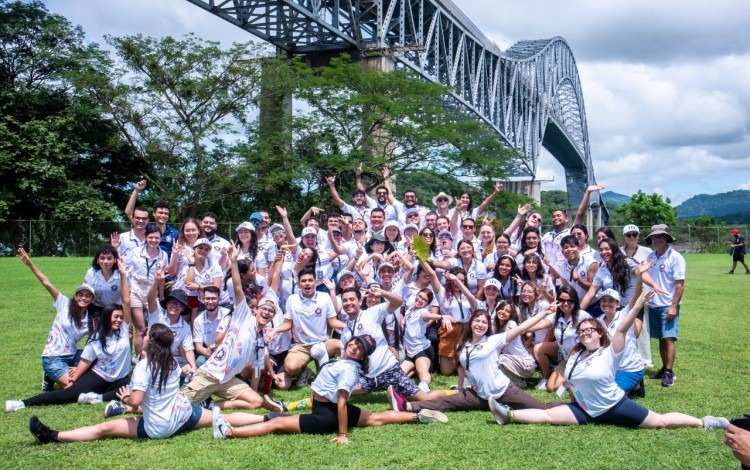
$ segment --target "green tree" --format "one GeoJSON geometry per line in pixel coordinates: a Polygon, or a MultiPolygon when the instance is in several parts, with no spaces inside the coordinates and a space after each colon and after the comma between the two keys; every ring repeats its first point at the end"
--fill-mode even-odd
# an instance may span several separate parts
{"type": "Polygon", "coordinates": [[[251,44],[235,44],[225,50],[214,42],[200,40],[191,34],[180,40],[170,37],[159,39],[137,35],[121,37],[107,37],[108,43],[114,47],[119,62],[113,63],[107,80],[82,80],[78,85],[93,94],[107,114],[117,123],[120,133],[137,151],[142,172],[160,195],[176,203],[176,211],[181,217],[194,216],[199,209],[215,209],[238,204],[257,182],[250,178],[241,178],[242,156],[235,148],[243,126],[247,124],[260,92],[260,64],[252,61],[262,53],[262,46],[251,44]]]}
{"type": "Polygon", "coordinates": [[[672,206],[669,198],[664,199],[661,195],[655,193],[648,195],[640,190],[632,196],[630,201],[622,205],[617,211],[623,215],[628,222],[639,226],[646,227],[656,224],[666,224],[673,227],[677,224],[677,210],[672,206]]]}
{"type": "Polygon", "coordinates": [[[401,70],[385,73],[372,70],[343,56],[332,59],[329,66],[311,69],[300,63],[297,69],[298,85],[294,96],[309,107],[297,115],[293,126],[296,156],[305,160],[312,188],[316,186],[325,174],[336,174],[345,186],[343,194],[348,194],[354,183],[353,171],[361,162],[373,185],[380,181],[380,168],[387,167],[397,176],[428,170],[436,177],[448,176],[455,178],[478,176],[488,179],[502,177],[507,166],[508,153],[488,126],[464,114],[446,100],[447,88],[439,84],[424,82],[401,70]]]}
{"type": "Polygon", "coordinates": [[[105,56],[95,44],[85,45],[83,29],[72,25],[62,16],[49,13],[41,2],[0,1],[0,218],[84,220],[112,220],[118,212],[117,206],[125,201],[120,187],[132,174],[132,156],[127,145],[118,138],[115,127],[100,115],[88,96],[77,92],[72,85],[72,76],[100,74],[105,66],[105,56]]]}

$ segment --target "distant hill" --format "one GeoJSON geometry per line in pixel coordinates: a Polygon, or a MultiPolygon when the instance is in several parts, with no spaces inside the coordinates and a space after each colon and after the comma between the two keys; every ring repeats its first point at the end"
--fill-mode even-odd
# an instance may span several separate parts
{"type": "Polygon", "coordinates": [[[632,196],[628,196],[610,191],[604,191],[601,195],[608,207],[616,206],[617,207],[621,206],[625,203],[630,202],[632,196]]]}
{"type": "MultiPolygon", "coordinates": [[[[747,210],[750,205],[750,190],[736,190],[730,192],[711,195],[702,194],[694,196],[676,207],[679,218],[687,218],[698,217],[704,215],[712,216],[723,219],[736,219],[729,216],[738,215],[744,211],[747,216],[747,210]]],[[[736,220],[735,223],[740,221],[736,220]]]]}

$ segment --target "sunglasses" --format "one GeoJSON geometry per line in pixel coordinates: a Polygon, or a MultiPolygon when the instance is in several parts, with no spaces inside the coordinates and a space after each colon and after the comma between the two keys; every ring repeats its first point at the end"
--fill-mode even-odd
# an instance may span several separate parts
{"type": "Polygon", "coordinates": [[[476,227],[473,225],[462,225],[462,228],[465,229],[473,229],[476,227]]]}
{"type": "Polygon", "coordinates": [[[575,303],[574,300],[570,299],[559,299],[556,301],[560,304],[573,304],[575,303]]]}
{"type": "Polygon", "coordinates": [[[627,238],[637,238],[639,234],[637,233],[628,233],[624,235],[627,238]]]}
{"type": "Polygon", "coordinates": [[[437,202],[446,202],[449,200],[446,198],[439,198],[438,197],[437,202]]]}

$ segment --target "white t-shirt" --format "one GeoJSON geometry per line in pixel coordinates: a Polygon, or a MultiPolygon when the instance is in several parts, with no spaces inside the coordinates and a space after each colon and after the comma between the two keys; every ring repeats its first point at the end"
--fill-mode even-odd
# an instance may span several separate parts
{"type": "Polygon", "coordinates": [[[138,248],[146,246],[146,240],[137,238],[133,230],[131,230],[127,232],[120,233],[120,244],[118,250],[119,257],[123,259],[126,258],[129,252],[138,248]]]}
{"type": "Polygon", "coordinates": [[[88,334],[88,314],[84,315],[79,328],[70,320],[69,313],[70,299],[64,295],[60,293],[53,304],[57,312],[42,355],[44,357],[50,357],[74,355],[77,350],[77,344],[82,338],[88,334]]]}
{"type": "Polygon", "coordinates": [[[221,252],[222,248],[228,249],[232,245],[229,241],[215,234],[209,239],[212,247],[211,251],[210,256],[211,261],[218,265],[221,257],[221,252]]]}
{"type": "Polygon", "coordinates": [[[214,344],[216,337],[216,330],[223,317],[229,313],[228,309],[221,307],[217,307],[216,317],[212,320],[207,317],[207,311],[204,311],[196,317],[193,323],[193,342],[197,344],[203,344],[210,345],[214,344]]]}
{"type": "Polygon", "coordinates": [[[588,282],[592,282],[594,280],[588,278],[588,273],[591,266],[595,261],[593,257],[589,256],[580,255],[575,265],[566,259],[561,268],[560,275],[566,279],[568,283],[577,293],[579,299],[583,299],[589,289],[584,289],[579,283],[574,280],[574,274],[581,280],[588,282]]]}
{"type": "MultiPolygon", "coordinates": [[[[527,349],[523,344],[522,335],[518,335],[509,343],[504,346],[501,352],[503,354],[515,356],[525,359],[532,360],[534,359],[527,349]]],[[[506,333],[519,325],[513,320],[509,320],[506,326],[504,333],[506,333]]]]}
{"type": "Polygon", "coordinates": [[[124,260],[127,268],[128,278],[131,288],[137,287],[146,293],[154,281],[156,273],[169,263],[167,253],[160,249],[157,255],[153,258],[148,255],[146,246],[136,250],[132,250],[124,260]]]}
{"type": "Polygon", "coordinates": [[[130,386],[133,391],[144,391],[145,395],[141,407],[143,414],[144,429],[150,438],[164,438],[169,437],[179,430],[190,418],[192,414],[192,407],[190,402],[179,390],[180,370],[175,362],[175,368],[169,372],[167,381],[161,392],[157,389],[159,377],[157,374],[157,383],[151,383],[151,371],[150,364],[145,360],[139,362],[134,369],[130,386]]]}
{"type": "Polygon", "coordinates": [[[231,323],[221,343],[201,368],[221,382],[226,383],[243,370],[246,365],[252,362],[256,364],[262,362],[265,356],[265,343],[262,336],[258,331],[255,317],[244,301],[236,305],[231,319],[231,323]]]}
{"type": "Polygon", "coordinates": [[[668,292],[667,294],[660,294],[656,293],[649,301],[649,306],[654,307],[670,307],[678,280],[685,280],[686,272],[686,266],[685,259],[675,250],[669,247],[663,256],[658,257],[655,251],[648,255],[647,260],[654,259],[654,264],[648,271],[654,282],[668,292]]]}
{"type": "Polygon", "coordinates": [[[467,323],[471,316],[472,311],[471,306],[467,298],[462,293],[448,297],[445,288],[442,286],[436,297],[440,308],[441,314],[449,316],[456,322],[467,323]]]}
{"type": "Polygon", "coordinates": [[[172,351],[175,356],[179,356],[179,346],[182,345],[184,350],[187,351],[194,350],[194,346],[192,338],[192,332],[189,324],[181,317],[174,323],[171,322],[166,312],[161,306],[157,306],[156,311],[150,314],[150,323],[153,324],[160,323],[169,327],[175,336],[172,348],[172,351]]]}
{"type": "Polygon", "coordinates": [[[84,283],[89,285],[94,288],[95,294],[94,305],[101,307],[105,307],[111,304],[121,304],[122,302],[120,290],[121,286],[120,272],[116,269],[108,280],[105,279],[101,270],[95,270],[93,267],[88,269],[84,279],[84,283]]]}
{"type": "Polygon", "coordinates": [[[293,325],[292,329],[295,341],[294,345],[309,345],[326,341],[328,338],[327,329],[328,331],[327,318],[335,318],[336,315],[329,295],[316,291],[310,299],[298,293],[291,295],[287,300],[284,318],[292,321],[293,325]]]}
{"type": "Polygon", "coordinates": [[[332,403],[336,404],[338,400],[339,391],[343,390],[351,394],[355,387],[359,376],[360,368],[359,364],[355,361],[346,359],[332,361],[323,366],[311,386],[312,391],[327,399],[332,403]]]}
{"type": "MultiPolygon", "coordinates": [[[[625,345],[620,358],[617,371],[634,372],[639,372],[643,370],[645,365],[637,346],[637,338],[635,330],[635,324],[632,324],[625,336],[625,345]]],[[[626,306],[616,312],[612,321],[606,326],[610,337],[613,337],[618,326],[627,315],[629,310],[626,306]]],[[[606,322],[606,318],[602,315],[601,319],[606,322]]]]}
{"type": "Polygon", "coordinates": [[[579,310],[577,317],[578,323],[573,324],[573,315],[567,320],[561,315],[555,323],[556,312],[551,313],[546,318],[552,323],[555,339],[561,347],[563,357],[567,358],[578,340],[577,328],[581,321],[592,318],[586,311],[579,310]]]}
{"type": "Polygon", "coordinates": [[[341,334],[342,356],[345,349],[346,344],[352,337],[367,334],[372,336],[376,342],[376,348],[369,358],[369,369],[366,376],[371,378],[375,378],[398,363],[396,359],[388,346],[387,340],[383,332],[382,324],[388,315],[387,307],[387,303],[382,303],[373,307],[359,312],[356,321],[350,318],[347,322],[347,326],[341,334]]]}
{"type": "Polygon", "coordinates": [[[404,313],[403,320],[403,333],[402,338],[404,350],[407,356],[412,357],[418,353],[425,350],[430,347],[430,341],[426,337],[426,331],[430,320],[426,320],[422,317],[429,311],[426,308],[418,309],[411,308],[404,313]]]}
{"type": "Polygon", "coordinates": [[[615,382],[615,375],[621,355],[616,355],[611,347],[605,347],[598,350],[584,359],[580,359],[584,351],[580,351],[568,360],[565,371],[565,377],[571,386],[571,392],[575,397],[578,404],[589,416],[596,417],[601,415],[610,409],[622,399],[625,393],[615,382]]]}
{"type": "Polygon", "coordinates": [[[460,353],[459,360],[466,373],[467,377],[480,398],[487,400],[491,397],[500,398],[506,391],[510,381],[499,369],[499,353],[505,344],[506,333],[501,333],[494,335],[482,337],[476,345],[466,344],[460,353]]]}
{"type": "Polygon", "coordinates": [[[93,337],[89,339],[82,353],[81,358],[91,362],[96,361],[90,369],[107,382],[114,382],[127,376],[131,370],[131,365],[129,331],[129,326],[124,320],[117,331],[111,336],[106,338],[106,353],[102,348],[102,346],[98,338],[93,337]]]}

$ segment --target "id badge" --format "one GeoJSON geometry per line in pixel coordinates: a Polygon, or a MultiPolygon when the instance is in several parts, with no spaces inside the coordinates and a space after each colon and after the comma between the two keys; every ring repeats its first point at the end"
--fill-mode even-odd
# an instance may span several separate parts
{"type": "Polygon", "coordinates": [[[560,385],[556,391],[558,397],[562,397],[565,392],[570,388],[570,386],[567,381],[560,385]]]}
{"type": "Polygon", "coordinates": [[[323,279],[323,273],[322,269],[316,269],[316,278],[318,281],[322,281],[323,279]]]}

